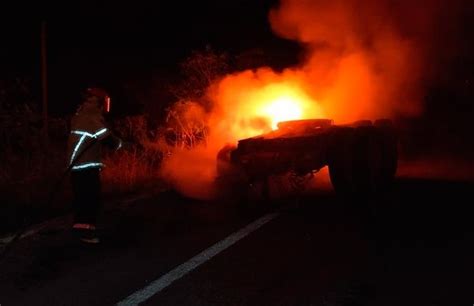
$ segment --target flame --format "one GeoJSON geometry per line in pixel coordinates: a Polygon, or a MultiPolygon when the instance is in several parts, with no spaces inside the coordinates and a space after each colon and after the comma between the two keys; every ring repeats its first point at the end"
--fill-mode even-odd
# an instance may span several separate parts
{"type": "Polygon", "coordinates": [[[301,80],[293,71],[289,70],[281,74],[268,69],[263,68],[256,71],[248,71],[228,76],[221,81],[214,92],[213,97],[219,109],[213,112],[210,124],[213,128],[213,135],[217,137],[211,141],[221,145],[225,142],[234,142],[240,139],[251,137],[276,129],[278,123],[282,121],[315,118],[324,118],[325,114],[318,102],[307,94],[301,80]]]}

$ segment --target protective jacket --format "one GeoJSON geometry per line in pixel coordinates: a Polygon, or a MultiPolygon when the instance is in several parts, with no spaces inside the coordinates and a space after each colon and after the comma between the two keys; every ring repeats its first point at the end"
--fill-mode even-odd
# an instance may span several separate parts
{"type": "Polygon", "coordinates": [[[110,129],[106,125],[102,112],[99,107],[93,103],[85,102],[78,110],[71,120],[71,130],[68,141],[68,164],[72,166],[71,170],[74,171],[93,168],[103,168],[101,148],[103,143],[116,149],[121,147],[121,141],[111,133],[110,129]]]}

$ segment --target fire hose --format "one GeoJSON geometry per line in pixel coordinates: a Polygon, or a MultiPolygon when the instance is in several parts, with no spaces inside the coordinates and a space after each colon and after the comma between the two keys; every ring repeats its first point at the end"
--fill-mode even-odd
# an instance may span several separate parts
{"type": "MultiPolygon", "coordinates": [[[[46,203],[47,205],[51,205],[53,203],[55,196],[58,192],[67,175],[71,172],[72,169],[83,154],[89,150],[98,140],[97,138],[93,138],[91,142],[76,156],[70,164],[65,170],[56,182],[53,187],[48,194],[48,199],[46,203]]],[[[4,245],[1,253],[0,254],[0,260],[4,259],[7,254],[12,248],[16,242],[20,240],[20,239],[32,224],[27,224],[19,229],[13,234],[13,238],[4,245]]]]}

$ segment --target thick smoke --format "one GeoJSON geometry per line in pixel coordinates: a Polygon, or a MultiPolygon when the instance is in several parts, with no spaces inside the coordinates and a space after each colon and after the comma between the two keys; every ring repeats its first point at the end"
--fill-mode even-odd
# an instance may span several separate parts
{"type": "Polygon", "coordinates": [[[328,116],[345,121],[365,118],[419,115],[423,111],[422,99],[427,81],[433,69],[430,57],[433,33],[441,17],[440,2],[432,1],[424,1],[336,0],[332,1],[316,0],[282,0],[279,7],[270,11],[270,19],[272,27],[277,34],[285,38],[297,40],[306,45],[308,52],[307,58],[301,68],[305,73],[306,82],[310,83],[311,93],[322,104],[328,116]]]}

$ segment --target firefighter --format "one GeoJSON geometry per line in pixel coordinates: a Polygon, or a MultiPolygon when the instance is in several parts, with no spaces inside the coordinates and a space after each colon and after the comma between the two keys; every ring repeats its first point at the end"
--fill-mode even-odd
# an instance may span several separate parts
{"type": "Polygon", "coordinates": [[[71,129],[68,142],[68,161],[71,172],[71,182],[73,193],[73,207],[74,215],[73,232],[82,242],[90,244],[96,244],[100,242],[97,232],[96,227],[98,215],[101,207],[101,186],[100,175],[101,169],[105,166],[102,162],[101,153],[102,146],[107,146],[117,150],[122,146],[122,141],[111,133],[110,129],[106,126],[105,122],[104,115],[110,111],[110,97],[106,91],[100,88],[89,88],[85,91],[82,103],[71,120],[71,129]]]}

